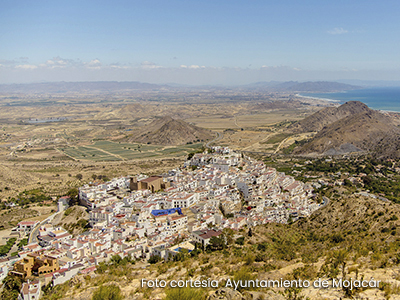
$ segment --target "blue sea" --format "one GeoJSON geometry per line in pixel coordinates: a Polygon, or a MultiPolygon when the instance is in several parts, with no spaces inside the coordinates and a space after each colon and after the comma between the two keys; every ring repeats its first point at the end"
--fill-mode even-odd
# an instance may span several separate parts
{"type": "Polygon", "coordinates": [[[372,109],[381,110],[393,111],[400,112],[400,87],[378,87],[370,88],[355,90],[341,92],[331,93],[302,93],[299,95],[303,96],[319,98],[338,101],[340,103],[344,103],[348,101],[360,101],[364,103],[372,109]]]}

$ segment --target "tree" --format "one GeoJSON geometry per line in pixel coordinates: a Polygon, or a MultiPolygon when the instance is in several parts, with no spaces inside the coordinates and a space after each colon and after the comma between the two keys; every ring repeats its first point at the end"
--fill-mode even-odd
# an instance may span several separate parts
{"type": "Polygon", "coordinates": [[[244,237],[240,237],[236,239],[235,243],[239,245],[244,245],[244,237]]]}
{"type": "Polygon", "coordinates": [[[111,262],[115,265],[119,265],[121,263],[122,259],[119,255],[113,255],[111,258],[111,262]]]}
{"type": "Polygon", "coordinates": [[[78,173],[75,177],[77,178],[75,179],[82,180],[83,176],[82,174],[78,173]]]}
{"type": "Polygon", "coordinates": [[[202,251],[199,249],[197,248],[195,249],[190,252],[190,256],[193,257],[197,257],[202,251]]]}
{"type": "Polygon", "coordinates": [[[184,261],[188,255],[188,253],[189,253],[187,249],[180,249],[179,253],[176,254],[173,259],[175,261],[184,261]]]}
{"type": "Polygon", "coordinates": [[[211,250],[221,250],[225,248],[226,244],[225,240],[223,236],[219,236],[219,237],[214,236],[210,238],[210,242],[208,246],[211,250]]]}
{"type": "Polygon", "coordinates": [[[252,237],[253,233],[252,235],[252,231],[250,227],[249,229],[248,234],[249,237],[252,237]]]}
{"type": "Polygon", "coordinates": [[[234,241],[233,237],[234,235],[235,234],[233,229],[229,228],[224,228],[223,231],[223,235],[225,239],[227,245],[229,245],[233,243],[234,241]]]}
{"type": "Polygon", "coordinates": [[[76,199],[79,193],[78,189],[76,188],[72,188],[65,194],[68,196],[72,199],[76,199]]]}
{"type": "Polygon", "coordinates": [[[157,255],[152,255],[148,261],[150,264],[154,264],[160,261],[161,261],[161,257],[157,255]]]}
{"type": "Polygon", "coordinates": [[[22,286],[22,280],[19,278],[15,276],[7,276],[3,281],[3,289],[0,295],[0,298],[5,300],[12,299],[17,299],[21,288],[22,286]]]}

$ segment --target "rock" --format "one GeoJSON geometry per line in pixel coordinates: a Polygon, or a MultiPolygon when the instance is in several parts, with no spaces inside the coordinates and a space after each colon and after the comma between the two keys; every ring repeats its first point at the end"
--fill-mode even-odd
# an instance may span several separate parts
{"type": "Polygon", "coordinates": [[[285,298],[281,295],[272,291],[261,292],[255,291],[246,291],[242,294],[239,292],[229,288],[221,288],[217,290],[206,299],[209,300],[268,300],[285,300],[285,298]]]}
{"type": "Polygon", "coordinates": [[[243,293],[244,298],[247,300],[267,300],[265,299],[272,300],[285,300],[284,296],[280,295],[282,294],[274,293],[273,291],[261,292],[251,291],[247,291],[243,293]]]}
{"type": "Polygon", "coordinates": [[[246,300],[242,295],[240,292],[233,290],[229,288],[220,288],[217,290],[206,299],[209,300],[246,300]]]}

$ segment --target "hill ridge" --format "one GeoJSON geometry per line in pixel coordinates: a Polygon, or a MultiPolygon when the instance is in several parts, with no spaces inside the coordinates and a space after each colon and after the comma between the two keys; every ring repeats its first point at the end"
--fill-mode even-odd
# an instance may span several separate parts
{"type": "Polygon", "coordinates": [[[297,133],[311,132],[320,131],[326,126],[331,124],[346,117],[370,110],[367,105],[359,101],[349,101],[338,107],[330,107],[324,108],[309,116],[304,119],[297,122],[288,127],[288,128],[297,133]]]}
{"type": "MultiPolygon", "coordinates": [[[[388,117],[375,110],[370,109],[365,105],[361,106],[357,103],[357,110],[353,111],[361,111],[349,115],[325,126],[314,136],[312,140],[299,149],[294,152],[304,154],[338,155],[352,152],[367,151],[380,158],[396,158],[400,157],[400,129],[394,125],[388,117]]],[[[346,111],[350,112],[347,105],[346,111]]]]}
{"type": "Polygon", "coordinates": [[[163,116],[162,118],[157,118],[150,123],[131,135],[128,140],[143,143],[166,145],[180,145],[190,143],[201,142],[212,138],[213,137],[210,130],[198,127],[179,119],[175,119],[170,116],[163,116]]]}

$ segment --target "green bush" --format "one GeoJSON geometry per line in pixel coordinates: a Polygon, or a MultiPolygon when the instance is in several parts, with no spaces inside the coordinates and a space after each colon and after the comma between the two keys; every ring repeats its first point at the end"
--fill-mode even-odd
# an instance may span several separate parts
{"type": "Polygon", "coordinates": [[[239,245],[244,245],[244,237],[238,237],[240,238],[236,239],[235,243],[239,245]]]}
{"type": "Polygon", "coordinates": [[[18,243],[18,247],[22,247],[28,245],[28,240],[29,239],[25,238],[23,239],[18,243]]]}
{"type": "Polygon", "coordinates": [[[184,288],[171,288],[166,291],[166,296],[165,300],[204,300],[205,298],[205,294],[204,290],[198,288],[194,288],[186,287],[184,288]]]}
{"type": "Polygon", "coordinates": [[[15,243],[16,242],[16,238],[12,238],[7,241],[6,245],[1,246],[0,249],[0,256],[3,256],[8,254],[8,253],[11,249],[15,243]]]}
{"type": "Polygon", "coordinates": [[[161,261],[161,257],[157,255],[153,255],[153,257],[152,255],[148,261],[150,264],[154,264],[160,261],[161,261]]]}
{"type": "Polygon", "coordinates": [[[64,213],[64,216],[68,216],[69,215],[72,213],[72,208],[71,207],[67,209],[66,209],[64,213]]]}
{"type": "Polygon", "coordinates": [[[105,286],[101,286],[95,291],[93,295],[92,300],[121,300],[124,298],[121,292],[121,290],[117,285],[113,284],[105,286]]]}
{"type": "MultiPolygon", "coordinates": [[[[235,273],[233,280],[237,282],[238,281],[240,281],[244,283],[249,281],[251,280],[255,280],[256,278],[249,270],[248,268],[244,267],[235,273]]],[[[255,289],[253,287],[249,285],[248,287],[242,287],[239,285],[237,290],[240,292],[242,292],[245,290],[251,290],[255,289]]]]}

